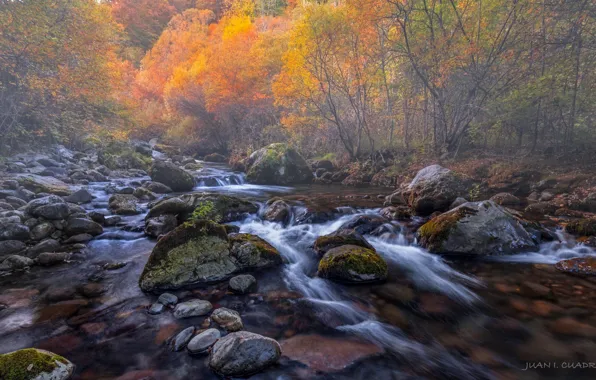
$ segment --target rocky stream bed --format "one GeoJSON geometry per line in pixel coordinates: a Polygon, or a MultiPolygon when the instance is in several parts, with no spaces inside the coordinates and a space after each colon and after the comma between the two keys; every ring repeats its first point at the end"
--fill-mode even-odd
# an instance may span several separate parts
{"type": "Polygon", "coordinates": [[[333,176],[325,169],[307,166],[301,157],[281,146],[258,152],[242,163],[246,173],[234,171],[225,164],[169,155],[140,143],[124,155],[107,157],[97,152],[77,153],[59,146],[41,154],[23,154],[10,158],[0,170],[0,355],[0,379],[203,379],[250,376],[257,379],[401,379],[405,378],[484,379],[594,378],[596,371],[596,250],[575,241],[574,235],[596,235],[592,218],[570,212],[566,231],[544,216],[555,214],[539,199],[531,202],[503,192],[483,201],[469,202],[462,198],[471,193],[469,180],[437,165],[426,168],[402,188],[348,188],[317,179],[333,176]]]}

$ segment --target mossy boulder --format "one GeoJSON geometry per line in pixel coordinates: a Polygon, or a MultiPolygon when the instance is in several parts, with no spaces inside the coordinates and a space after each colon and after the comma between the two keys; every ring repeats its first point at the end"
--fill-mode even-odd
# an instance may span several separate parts
{"type": "Polygon", "coordinates": [[[65,380],[71,377],[74,370],[74,365],[69,361],[61,356],[55,354],[44,350],[32,348],[28,348],[0,355],[0,379],[5,380],[40,380],[44,379],[51,380],[65,380]]]}
{"type": "Polygon", "coordinates": [[[246,234],[239,234],[228,237],[225,226],[210,221],[200,220],[185,223],[166,235],[158,241],[151,254],[139,281],[139,285],[143,291],[154,291],[184,288],[195,285],[202,285],[225,280],[238,273],[251,269],[258,269],[280,264],[282,258],[275,249],[263,240],[255,236],[246,234]]]}
{"type": "Polygon", "coordinates": [[[262,184],[283,185],[287,185],[305,183],[309,183],[313,180],[313,175],[310,167],[301,155],[293,149],[282,143],[275,143],[256,151],[247,159],[245,163],[248,169],[247,178],[250,182],[262,184]]]}
{"type": "Polygon", "coordinates": [[[596,236],[596,218],[591,219],[584,219],[571,221],[566,225],[565,230],[569,233],[573,235],[580,236],[596,236]]]}
{"type": "Polygon", "coordinates": [[[113,143],[98,152],[98,162],[103,165],[112,170],[125,169],[138,169],[147,171],[150,167],[152,163],[152,159],[150,154],[146,154],[138,150],[133,146],[123,143],[113,143]]]}
{"type": "Polygon", "coordinates": [[[195,185],[194,177],[188,172],[171,162],[161,161],[155,161],[151,167],[149,174],[152,180],[164,184],[176,192],[191,191],[195,185]]]}
{"type": "Polygon", "coordinates": [[[445,213],[435,217],[423,225],[418,231],[419,244],[433,253],[459,255],[470,255],[477,256],[510,254],[525,251],[532,251],[538,248],[535,241],[519,219],[493,201],[484,201],[480,202],[469,202],[445,213]]]}
{"type": "Polygon", "coordinates": [[[185,194],[181,196],[160,201],[153,206],[147,215],[146,220],[166,214],[177,215],[179,222],[184,222],[190,217],[195,209],[200,208],[210,208],[212,216],[219,222],[226,223],[237,220],[243,217],[247,214],[255,213],[259,210],[257,205],[249,201],[236,197],[219,194],[201,193],[194,193],[190,194],[185,194]]]}
{"type": "Polygon", "coordinates": [[[386,263],[382,257],[372,249],[354,245],[345,245],[329,250],[324,256],[319,263],[318,274],[321,277],[327,278],[334,281],[352,283],[365,283],[381,281],[387,279],[388,268],[386,263]]]}
{"type": "Polygon", "coordinates": [[[44,193],[62,196],[69,196],[72,192],[67,184],[53,177],[46,177],[33,174],[21,174],[16,178],[20,185],[26,189],[35,193],[44,193]]]}
{"type": "Polygon", "coordinates": [[[426,216],[438,211],[443,212],[448,210],[457,197],[467,197],[471,188],[471,181],[465,177],[439,165],[432,165],[419,171],[403,193],[409,205],[416,214],[426,216]]]}
{"type": "Polygon", "coordinates": [[[315,252],[321,257],[331,249],[345,245],[351,245],[358,246],[369,249],[374,249],[359,232],[353,229],[341,229],[329,235],[320,236],[315,240],[314,247],[315,252]]]}

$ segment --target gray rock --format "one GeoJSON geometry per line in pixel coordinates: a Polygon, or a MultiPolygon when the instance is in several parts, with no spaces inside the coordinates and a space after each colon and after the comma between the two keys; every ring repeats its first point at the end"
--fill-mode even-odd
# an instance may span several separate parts
{"type": "Polygon", "coordinates": [[[0,221],[0,241],[8,240],[27,241],[30,237],[30,231],[28,227],[19,223],[7,222],[0,221]]]}
{"type": "Polygon", "coordinates": [[[494,201],[496,204],[507,207],[518,206],[522,203],[521,202],[520,199],[512,194],[504,192],[503,193],[499,193],[491,197],[490,200],[494,201]]]}
{"type": "Polygon", "coordinates": [[[17,179],[22,186],[26,188],[26,189],[35,193],[45,193],[57,195],[62,196],[67,196],[71,194],[71,190],[69,188],[67,184],[55,178],[51,177],[45,177],[33,174],[23,174],[19,175],[17,179]]]}
{"type": "Polygon", "coordinates": [[[140,200],[147,201],[149,201],[157,199],[157,196],[149,190],[145,188],[141,187],[139,187],[134,190],[133,195],[134,196],[140,200]]]}
{"type": "Polygon", "coordinates": [[[42,198],[36,199],[28,203],[25,210],[27,213],[36,217],[42,217],[49,220],[56,220],[65,219],[70,213],[68,205],[62,198],[54,195],[50,195],[42,198]]]}
{"type": "Polygon", "coordinates": [[[27,202],[24,200],[16,197],[10,196],[9,196],[5,198],[5,202],[9,204],[15,208],[16,209],[27,205],[27,202]]]}
{"type": "Polygon", "coordinates": [[[538,247],[519,219],[493,201],[483,201],[466,203],[452,210],[438,216],[429,221],[418,230],[420,245],[435,253],[479,256],[488,255],[497,255],[536,250],[538,247]]]}
{"type": "Polygon", "coordinates": [[[264,184],[284,185],[304,183],[310,183],[313,178],[313,174],[309,166],[301,155],[293,149],[282,143],[275,143],[256,151],[246,160],[247,168],[247,178],[250,182],[264,184]]]}
{"type": "Polygon", "coordinates": [[[93,236],[89,234],[85,233],[84,234],[80,234],[72,236],[63,242],[66,244],[69,244],[86,243],[92,240],[93,236]]]}
{"type": "Polygon", "coordinates": [[[123,219],[119,216],[109,216],[105,218],[105,222],[104,223],[106,227],[114,226],[121,222],[122,220],[123,219]]]}
{"type": "Polygon", "coordinates": [[[211,319],[228,332],[232,332],[239,331],[243,329],[243,323],[239,313],[233,310],[225,308],[217,308],[211,315],[211,319]]]}
{"type": "Polygon", "coordinates": [[[39,254],[36,259],[38,264],[44,266],[50,266],[60,264],[70,259],[71,254],[68,252],[45,252],[39,254]]]}
{"type": "Polygon", "coordinates": [[[0,211],[10,211],[14,210],[14,207],[10,204],[6,202],[0,202],[0,211]]]}
{"type": "Polygon", "coordinates": [[[166,234],[171,231],[175,229],[178,223],[176,216],[169,214],[147,219],[145,225],[144,231],[146,235],[153,237],[158,237],[166,234]]]}
{"type": "Polygon", "coordinates": [[[103,231],[103,227],[99,224],[88,219],[80,218],[69,218],[67,224],[65,231],[67,235],[72,236],[80,234],[89,234],[95,236],[100,235],[103,231]]]}
{"type": "Polygon", "coordinates": [[[14,240],[9,240],[7,241],[0,241],[0,257],[8,255],[16,254],[26,249],[26,245],[23,242],[14,240]]]}
{"type": "Polygon", "coordinates": [[[461,197],[457,197],[451,204],[449,207],[450,210],[460,206],[461,205],[468,202],[465,198],[461,197]]]}
{"type": "Polygon", "coordinates": [[[169,293],[162,293],[158,298],[157,302],[164,305],[165,306],[173,306],[177,304],[178,302],[178,297],[173,294],[169,293]]]}
{"type": "Polygon", "coordinates": [[[15,190],[17,189],[19,185],[17,181],[15,180],[6,180],[3,182],[3,186],[8,189],[15,190]]]}
{"type": "Polygon", "coordinates": [[[439,165],[432,165],[419,171],[403,193],[409,204],[416,213],[420,215],[429,215],[436,211],[446,211],[457,197],[464,197],[468,195],[471,183],[468,179],[451,171],[439,165]]]}
{"type": "Polygon", "coordinates": [[[229,283],[229,287],[234,293],[241,294],[246,294],[256,290],[257,280],[251,275],[248,274],[244,275],[239,275],[234,277],[230,279],[229,283]]]}
{"type": "Polygon", "coordinates": [[[147,189],[153,193],[160,194],[165,194],[173,192],[171,188],[162,183],[158,182],[149,181],[144,184],[143,183],[143,187],[147,189]]]}
{"type": "Polygon", "coordinates": [[[136,215],[141,213],[141,211],[138,207],[137,200],[134,196],[130,195],[115,194],[109,198],[109,209],[114,213],[120,215],[136,215]]]}
{"type": "Polygon", "coordinates": [[[48,222],[44,222],[39,224],[32,228],[30,232],[31,238],[32,240],[39,241],[44,239],[50,236],[56,229],[52,223],[48,222]]]}
{"type": "Polygon", "coordinates": [[[291,215],[291,208],[285,201],[281,200],[277,200],[267,206],[263,216],[263,219],[273,222],[281,223],[285,225],[290,221],[291,215]]]}
{"type": "Polygon", "coordinates": [[[3,364],[3,369],[8,373],[27,374],[25,378],[18,375],[14,377],[9,377],[9,379],[38,380],[65,380],[70,379],[74,371],[75,367],[71,362],[64,358],[51,352],[39,349],[30,348],[20,350],[0,355],[0,360],[3,364]],[[40,362],[45,364],[39,366],[40,362]]]}
{"type": "Polygon", "coordinates": [[[187,346],[187,350],[193,355],[206,353],[221,337],[220,331],[214,328],[210,328],[193,337],[190,341],[187,346]]]}
{"type": "Polygon", "coordinates": [[[178,334],[176,336],[173,340],[172,343],[172,350],[177,352],[182,350],[186,348],[187,345],[191,339],[194,333],[195,329],[195,328],[191,326],[185,329],[178,334]]]}
{"type": "Polygon", "coordinates": [[[244,331],[239,331],[228,335],[218,340],[213,347],[211,353],[209,360],[210,367],[216,372],[224,376],[237,377],[242,377],[251,375],[257,373],[278,362],[281,356],[281,348],[278,342],[272,339],[256,334],[244,331]]]}
{"type": "Polygon", "coordinates": [[[59,242],[53,239],[47,239],[42,241],[28,250],[28,256],[35,257],[39,254],[45,252],[54,252],[60,249],[61,246],[59,242]]]}
{"type": "Polygon", "coordinates": [[[189,191],[193,189],[195,185],[195,181],[193,176],[185,170],[170,162],[162,161],[155,161],[152,166],[150,172],[151,180],[162,183],[169,187],[174,191],[180,192],[185,191],[189,191]]]}
{"type": "Polygon", "coordinates": [[[154,315],[160,314],[165,310],[165,306],[162,304],[157,302],[152,304],[148,311],[149,314],[154,315]]]}
{"type": "Polygon", "coordinates": [[[106,217],[103,213],[95,211],[92,211],[88,213],[88,217],[96,223],[104,225],[106,218],[106,217]]]}
{"type": "Polygon", "coordinates": [[[212,309],[212,305],[209,301],[195,299],[191,300],[177,304],[173,312],[174,317],[181,319],[182,318],[186,318],[198,316],[203,316],[208,314],[212,309]]]}
{"type": "Polygon", "coordinates": [[[5,257],[0,264],[0,271],[10,271],[23,270],[28,268],[33,265],[34,265],[34,261],[26,257],[17,255],[10,255],[5,257]]]}
{"type": "Polygon", "coordinates": [[[68,202],[77,204],[81,204],[90,203],[93,199],[94,198],[92,194],[86,189],[80,189],[72,194],[66,197],[65,196],[65,201],[68,202]]]}

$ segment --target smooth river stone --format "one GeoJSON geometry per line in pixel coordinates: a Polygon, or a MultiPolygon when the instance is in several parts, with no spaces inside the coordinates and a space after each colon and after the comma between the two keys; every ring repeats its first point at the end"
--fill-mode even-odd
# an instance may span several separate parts
{"type": "Polygon", "coordinates": [[[194,333],[195,329],[193,326],[187,328],[182,331],[175,337],[173,341],[172,346],[173,351],[179,351],[183,350],[191,339],[194,333]]]}
{"type": "Polygon", "coordinates": [[[210,328],[202,332],[191,339],[187,346],[189,353],[193,354],[197,354],[206,353],[209,348],[214,345],[217,340],[220,339],[221,335],[220,331],[214,328],[210,328]]]}
{"type": "Polygon", "coordinates": [[[195,300],[186,301],[178,304],[173,311],[174,317],[179,318],[186,318],[207,315],[213,308],[211,303],[207,301],[195,299],[195,300]]]}

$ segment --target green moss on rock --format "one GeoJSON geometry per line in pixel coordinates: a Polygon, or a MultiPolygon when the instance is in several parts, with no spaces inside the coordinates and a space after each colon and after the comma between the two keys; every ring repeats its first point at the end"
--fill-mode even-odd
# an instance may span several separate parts
{"type": "Polygon", "coordinates": [[[569,233],[578,236],[592,236],[596,235],[596,219],[583,219],[579,220],[570,221],[564,229],[569,233]]]}
{"type": "Polygon", "coordinates": [[[249,267],[260,267],[281,264],[282,262],[282,258],[279,252],[270,244],[258,236],[244,233],[229,234],[229,238],[233,255],[245,265],[249,267]],[[243,257],[251,250],[241,249],[246,247],[249,246],[257,251],[257,255],[253,255],[247,260],[243,257]]]}
{"type": "Polygon", "coordinates": [[[329,250],[321,260],[318,269],[318,275],[325,278],[342,282],[361,283],[380,281],[387,278],[388,267],[382,257],[373,250],[355,245],[345,245],[329,250]]]}
{"type": "Polygon", "coordinates": [[[420,227],[418,231],[418,236],[421,244],[429,250],[433,252],[441,252],[443,244],[449,237],[451,230],[456,227],[457,223],[462,219],[470,215],[474,215],[476,211],[463,206],[446,213],[436,216],[420,227]]]}
{"type": "Polygon", "coordinates": [[[68,360],[60,356],[47,351],[32,348],[28,348],[5,354],[0,355],[0,379],[5,380],[22,380],[33,379],[44,373],[51,373],[61,365],[66,366],[73,366],[68,360]]]}

